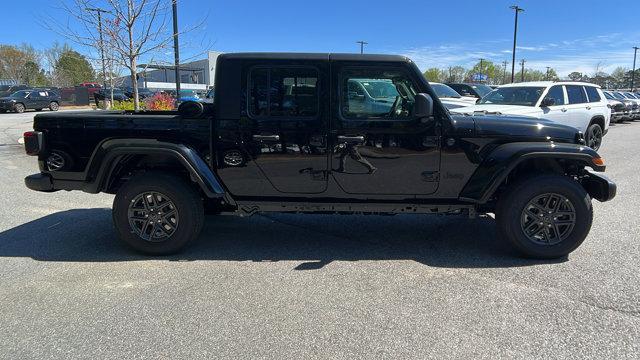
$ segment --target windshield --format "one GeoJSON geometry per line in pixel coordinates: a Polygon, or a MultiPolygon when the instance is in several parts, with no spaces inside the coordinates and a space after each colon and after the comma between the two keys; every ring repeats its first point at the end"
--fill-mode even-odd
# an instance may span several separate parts
{"type": "Polygon", "coordinates": [[[439,98],[461,98],[461,96],[454,90],[450,87],[446,85],[443,84],[431,83],[431,86],[439,98]]]}
{"type": "Polygon", "coordinates": [[[625,96],[629,99],[636,99],[636,98],[633,94],[629,93],[624,93],[625,96]]]}
{"type": "Polygon", "coordinates": [[[396,88],[393,84],[391,80],[363,80],[359,83],[361,83],[368,93],[372,98],[394,98],[398,96],[398,92],[396,88]]]}
{"type": "Polygon", "coordinates": [[[505,87],[494,90],[488,94],[479,101],[479,104],[495,104],[508,105],[531,106],[535,106],[545,88],[543,87],[505,87]]]}
{"type": "Polygon", "coordinates": [[[610,93],[606,92],[604,92],[605,97],[610,100],[614,100],[615,99],[610,93]]]}
{"type": "Polygon", "coordinates": [[[480,84],[472,84],[471,87],[476,90],[476,92],[481,96],[479,97],[483,97],[492,91],[494,90],[490,87],[486,85],[480,84]]]}
{"type": "Polygon", "coordinates": [[[15,92],[9,96],[19,98],[24,98],[30,94],[30,92],[28,91],[23,90],[15,92]]]}
{"type": "Polygon", "coordinates": [[[618,99],[624,99],[622,100],[626,99],[623,95],[617,92],[616,92],[612,94],[614,95],[613,96],[618,99]]]}

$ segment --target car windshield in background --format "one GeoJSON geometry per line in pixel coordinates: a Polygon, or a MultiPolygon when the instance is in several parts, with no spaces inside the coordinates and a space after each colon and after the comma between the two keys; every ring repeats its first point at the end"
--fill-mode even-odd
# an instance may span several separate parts
{"type": "Polygon", "coordinates": [[[361,83],[368,93],[372,98],[394,98],[398,96],[398,92],[396,88],[390,80],[363,80],[361,83]]]}
{"type": "Polygon", "coordinates": [[[475,84],[473,85],[469,85],[474,89],[475,89],[478,94],[482,97],[483,97],[492,91],[494,90],[490,87],[486,85],[480,84],[475,84]]]}
{"type": "Polygon", "coordinates": [[[18,91],[11,94],[10,97],[19,98],[24,98],[30,94],[30,91],[20,90],[22,91],[18,91]]]}
{"type": "Polygon", "coordinates": [[[613,95],[616,99],[620,99],[625,100],[626,98],[625,96],[620,93],[616,92],[614,92],[613,95]]]}
{"type": "Polygon", "coordinates": [[[615,100],[615,98],[610,93],[606,92],[604,92],[605,97],[610,100],[615,100]]]}
{"type": "Polygon", "coordinates": [[[433,89],[438,97],[441,98],[461,98],[461,96],[454,90],[450,87],[446,85],[442,84],[430,84],[433,89]]]}
{"type": "Polygon", "coordinates": [[[479,104],[493,104],[508,105],[531,106],[535,106],[545,87],[504,87],[494,90],[479,101],[479,104]]]}

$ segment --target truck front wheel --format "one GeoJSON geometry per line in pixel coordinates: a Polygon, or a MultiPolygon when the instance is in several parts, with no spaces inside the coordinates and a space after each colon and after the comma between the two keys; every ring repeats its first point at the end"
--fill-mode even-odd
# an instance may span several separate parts
{"type": "Polygon", "coordinates": [[[591,227],[593,216],[591,198],[581,185],[573,179],[558,175],[541,175],[528,178],[515,183],[504,192],[499,198],[496,210],[496,220],[499,234],[521,253],[528,257],[544,259],[560,258],[567,255],[577,248],[584,240],[588,234],[591,227]]]}
{"type": "Polygon", "coordinates": [[[199,235],[204,221],[203,203],[197,191],[185,181],[179,178],[158,173],[149,172],[132,178],[119,189],[114,200],[113,209],[113,220],[120,239],[133,248],[141,252],[154,255],[165,255],[174,253],[180,250],[199,235]]]}

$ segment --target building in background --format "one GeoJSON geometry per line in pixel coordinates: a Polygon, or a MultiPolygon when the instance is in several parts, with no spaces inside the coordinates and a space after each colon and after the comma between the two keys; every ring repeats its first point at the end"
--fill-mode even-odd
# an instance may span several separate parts
{"type": "MultiPolygon", "coordinates": [[[[209,51],[206,58],[201,60],[185,63],[180,65],[180,83],[181,89],[188,90],[192,90],[205,91],[213,86],[215,78],[215,69],[217,58],[222,52],[209,51]]],[[[141,70],[138,74],[138,87],[161,90],[175,90],[175,67],[171,65],[144,64],[138,66],[141,70]]],[[[118,87],[131,87],[131,80],[130,76],[125,76],[118,78],[115,82],[118,87]]]]}

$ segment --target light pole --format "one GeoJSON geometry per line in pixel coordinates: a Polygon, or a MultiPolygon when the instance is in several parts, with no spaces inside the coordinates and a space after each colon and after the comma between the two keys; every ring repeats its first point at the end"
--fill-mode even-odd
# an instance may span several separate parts
{"type": "Polygon", "coordinates": [[[524,82],[525,68],[525,64],[526,60],[525,59],[521,59],[521,67],[522,65],[521,74],[521,82],[524,82]]]}
{"type": "Polygon", "coordinates": [[[480,81],[482,81],[483,67],[483,63],[484,59],[482,58],[479,59],[480,63],[480,81]]]}
{"type": "MultiPolygon", "coordinates": [[[[103,88],[106,92],[106,69],[104,51],[104,44],[102,27],[102,23],[101,14],[104,12],[110,12],[100,8],[87,8],[84,10],[91,12],[96,12],[98,17],[98,24],[99,36],[100,44],[99,44],[101,55],[102,70],[103,78],[103,88]]],[[[103,105],[106,109],[106,100],[103,105]]]]}
{"type": "Polygon", "coordinates": [[[366,45],[369,43],[365,41],[357,41],[356,43],[360,44],[360,54],[363,54],[364,52],[364,45],[366,45]]]}
{"type": "Polygon", "coordinates": [[[633,47],[634,51],[634,57],[632,74],[631,81],[631,92],[635,91],[634,90],[635,71],[636,64],[636,60],[637,50],[640,48],[638,47],[633,47]]]}
{"type": "Polygon", "coordinates": [[[550,80],[549,76],[550,68],[552,67],[547,66],[546,69],[546,77],[545,75],[546,80],[550,80]]]}
{"type": "Polygon", "coordinates": [[[174,51],[174,63],[175,71],[176,93],[176,102],[180,97],[180,77],[179,48],[178,33],[177,10],[177,0],[172,0],[173,24],[174,51]]]}
{"type": "Polygon", "coordinates": [[[516,5],[514,5],[509,7],[515,11],[514,40],[513,39],[512,61],[512,68],[511,81],[513,84],[515,77],[514,79],[515,72],[516,42],[517,38],[518,18],[518,16],[519,12],[523,12],[525,10],[516,5]]]}

